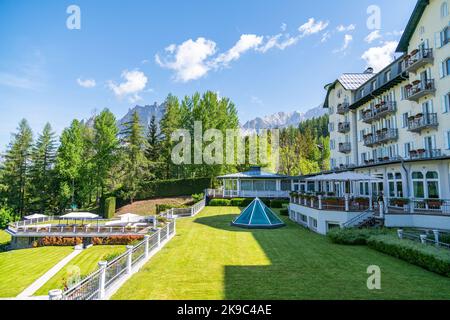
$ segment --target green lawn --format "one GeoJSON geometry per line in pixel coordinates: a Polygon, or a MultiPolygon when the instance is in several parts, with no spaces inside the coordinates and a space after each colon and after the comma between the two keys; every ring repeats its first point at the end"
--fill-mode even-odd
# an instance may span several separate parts
{"type": "Polygon", "coordinates": [[[195,218],[177,220],[177,236],[156,255],[115,294],[114,299],[450,299],[450,279],[438,275],[362,246],[341,246],[330,243],[327,238],[308,231],[286,219],[287,227],[275,230],[247,230],[231,227],[230,223],[235,215],[240,212],[238,208],[220,207],[208,207],[195,218]],[[366,270],[369,265],[378,265],[381,269],[381,282],[382,290],[368,290],[366,284],[368,276],[366,270]]]}
{"type": "Polygon", "coordinates": [[[109,256],[113,254],[120,254],[126,251],[125,246],[94,246],[90,248],[85,250],[73,259],[66,267],[61,270],[51,279],[42,287],[37,291],[35,295],[44,295],[48,294],[49,290],[56,289],[63,289],[64,285],[64,279],[67,275],[67,271],[75,266],[80,268],[80,272],[81,276],[85,276],[94,271],[98,268],[98,262],[103,260],[109,256]]]}
{"type": "Polygon", "coordinates": [[[16,250],[0,253],[0,297],[13,297],[17,295],[30,285],[62,259],[73,251],[73,247],[43,247],[30,249],[16,250]]]}

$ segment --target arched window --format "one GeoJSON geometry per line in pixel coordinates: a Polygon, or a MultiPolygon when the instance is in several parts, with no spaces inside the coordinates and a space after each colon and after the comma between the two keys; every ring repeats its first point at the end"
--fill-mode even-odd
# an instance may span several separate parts
{"type": "Polygon", "coordinates": [[[444,18],[448,16],[448,5],[447,1],[444,1],[441,5],[441,11],[440,9],[441,14],[441,18],[444,18]]]}
{"type": "Polygon", "coordinates": [[[414,194],[414,198],[422,198],[422,200],[425,196],[424,189],[424,177],[422,173],[420,172],[413,172],[412,174],[413,188],[414,194]]]}
{"type": "Polygon", "coordinates": [[[437,172],[433,171],[429,171],[426,175],[427,194],[427,198],[432,199],[438,199],[439,197],[439,176],[437,172]]]}

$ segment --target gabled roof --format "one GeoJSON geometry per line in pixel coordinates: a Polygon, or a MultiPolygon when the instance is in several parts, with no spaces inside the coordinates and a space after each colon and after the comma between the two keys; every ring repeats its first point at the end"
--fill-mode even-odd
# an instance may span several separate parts
{"type": "Polygon", "coordinates": [[[332,89],[334,89],[337,83],[339,83],[347,90],[356,90],[363,84],[369,80],[377,74],[373,73],[344,73],[336,80],[332,83],[325,86],[327,93],[323,107],[328,108],[329,107],[328,102],[329,95],[332,89]]]}
{"type": "Polygon", "coordinates": [[[338,78],[338,80],[346,90],[355,90],[359,88],[359,87],[370,79],[376,74],[374,73],[345,73],[338,78]]]}
{"type": "Polygon", "coordinates": [[[425,10],[429,3],[429,0],[418,0],[418,1],[409,20],[407,25],[399,42],[396,52],[407,52],[409,43],[416,29],[425,10]]]}

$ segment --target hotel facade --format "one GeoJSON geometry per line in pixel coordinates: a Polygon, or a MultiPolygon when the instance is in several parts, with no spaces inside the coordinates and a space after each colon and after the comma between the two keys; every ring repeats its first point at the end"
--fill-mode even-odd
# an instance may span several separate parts
{"type": "Polygon", "coordinates": [[[272,176],[258,170],[239,174],[220,177],[223,181],[223,190],[213,192],[213,196],[230,197],[259,197],[267,194],[271,197],[285,197],[289,194],[289,213],[291,220],[319,233],[326,234],[330,228],[381,225],[389,227],[407,227],[450,231],[450,29],[449,0],[418,0],[397,48],[397,59],[376,74],[371,68],[361,73],[344,73],[339,78],[325,86],[326,94],[324,105],[329,114],[330,147],[331,153],[330,159],[331,171],[312,176],[289,177],[276,175],[272,176]]]}

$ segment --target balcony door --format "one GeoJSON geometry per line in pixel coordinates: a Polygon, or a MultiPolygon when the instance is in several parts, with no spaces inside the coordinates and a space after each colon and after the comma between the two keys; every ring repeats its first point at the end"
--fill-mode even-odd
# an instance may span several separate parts
{"type": "Polygon", "coordinates": [[[435,149],[436,149],[436,140],[434,135],[432,136],[430,136],[424,137],[424,149],[429,152],[430,152],[435,149]]]}
{"type": "Polygon", "coordinates": [[[432,99],[427,101],[422,104],[422,110],[424,115],[433,113],[434,112],[433,107],[432,99]]]}

